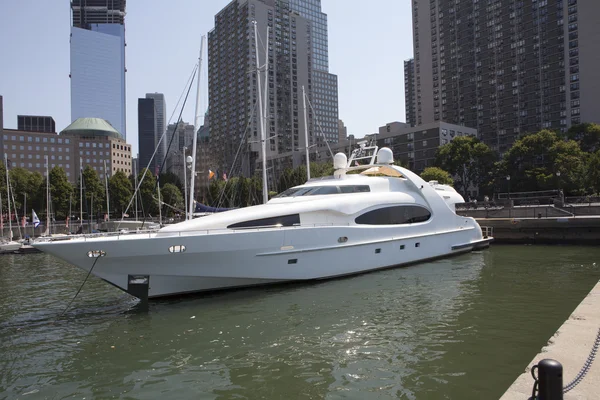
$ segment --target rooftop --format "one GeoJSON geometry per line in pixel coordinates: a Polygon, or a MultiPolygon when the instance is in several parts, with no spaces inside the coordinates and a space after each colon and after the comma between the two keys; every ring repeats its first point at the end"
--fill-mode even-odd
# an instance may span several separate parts
{"type": "Polygon", "coordinates": [[[117,131],[108,121],[98,118],[79,118],[64,129],[59,133],[61,134],[87,136],[106,136],[119,139],[123,139],[122,134],[117,131]]]}

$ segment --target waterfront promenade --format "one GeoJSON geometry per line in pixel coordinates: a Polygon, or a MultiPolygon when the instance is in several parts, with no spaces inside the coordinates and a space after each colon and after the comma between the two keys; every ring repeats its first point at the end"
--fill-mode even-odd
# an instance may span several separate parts
{"type": "MultiPolygon", "coordinates": [[[[589,354],[600,327],[600,281],[584,299],[567,320],[549,340],[547,346],[543,347],[526,368],[524,373],[519,376],[501,398],[501,400],[524,400],[530,398],[534,381],[530,373],[532,366],[537,364],[541,359],[553,359],[559,361],[563,366],[563,387],[571,382],[581,369],[589,354]]],[[[582,382],[569,392],[564,395],[564,400],[595,399],[600,398],[600,360],[596,360],[582,382]]]]}

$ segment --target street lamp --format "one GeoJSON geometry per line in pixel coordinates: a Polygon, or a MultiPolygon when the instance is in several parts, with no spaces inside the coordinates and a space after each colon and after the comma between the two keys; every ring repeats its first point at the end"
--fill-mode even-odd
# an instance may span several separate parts
{"type": "MultiPolygon", "coordinates": [[[[185,159],[187,166],[184,166],[184,170],[186,170],[185,174],[187,175],[187,169],[189,168],[191,172],[191,168],[193,160],[193,158],[192,157],[188,155],[185,159]]],[[[186,219],[190,218],[190,221],[193,217],[191,213],[189,213],[187,206],[188,205],[187,194],[187,177],[186,180],[186,190],[185,188],[186,194],[186,203],[185,201],[186,207],[186,219]]],[[[194,190],[194,188],[190,188],[190,194],[192,194],[194,190]]],[[[192,200],[192,196],[190,196],[190,203],[192,200]]]]}
{"type": "Polygon", "coordinates": [[[186,158],[186,153],[187,147],[184,146],[182,150],[183,161],[184,179],[184,197],[185,211],[184,216],[185,214],[185,220],[187,220],[188,219],[187,214],[188,214],[187,209],[188,211],[187,204],[187,176],[185,164],[186,158]]]}
{"type": "Polygon", "coordinates": [[[557,178],[557,182],[559,199],[562,207],[563,205],[563,195],[561,189],[561,184],[560,179],[561,173],[562,172],[558,171],[556,173],[557,178]]]}
{"type": "Polygon", "coordinates": [[[510,200],[510,182],[511,178],[509,174],[508,176],[507,174],[506,179],[508,183],[508,197],[510,200]]]}

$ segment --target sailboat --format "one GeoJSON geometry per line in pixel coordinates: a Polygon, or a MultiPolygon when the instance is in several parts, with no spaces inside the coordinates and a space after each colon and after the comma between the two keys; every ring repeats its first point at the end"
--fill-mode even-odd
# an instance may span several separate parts
{"type": "MultiPolygon", "coordinates": [[[[9,177],[9,173],[6,154],[5,153],[5,157],[7,192],[8,218],[9,225],[9,229],[8,240],[0,244],[0,253],[13,252],[17,250],[21,247],[21,243],[13,240],[12,222],[11,203],[11,190],[9,177]]],[[[17,219],[17,225],[18,223],[18,217],[17,219]]]]}

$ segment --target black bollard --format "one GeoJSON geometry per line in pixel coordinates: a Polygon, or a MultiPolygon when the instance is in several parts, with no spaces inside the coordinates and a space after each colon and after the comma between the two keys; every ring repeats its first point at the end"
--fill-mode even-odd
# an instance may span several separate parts
{"type": "Polygon", "coordinates": [[[549,359],[543,359],[538,364],[538,369],[539,389],[538,400],[563,400],[563,369],[562,364],[555,360],[549,359]]]}

